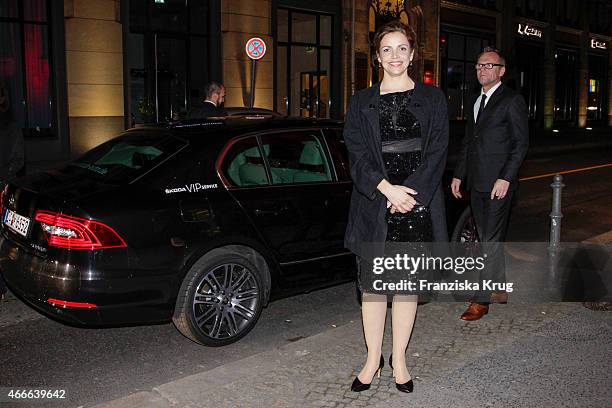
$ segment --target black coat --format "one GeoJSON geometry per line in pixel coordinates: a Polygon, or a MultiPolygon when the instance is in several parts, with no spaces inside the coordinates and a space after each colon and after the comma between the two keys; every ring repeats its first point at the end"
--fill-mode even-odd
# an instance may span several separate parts
{"type": "Polygon", "coordinates": [[[474,121],[473,106],[478,96],[472,97],[467,107],[467,116],[466,133],[463,139],[453,177],[466,181],[467,189],[473,189],[479,192],[490,192],[497,179],[503,179],[510,182],[510,190],[515,189],[518,184],[518,171],[528,150],[529,136],[527,109],[523,97],[503,84],[491,95],[476,125],[474,121]]]}
{"type": "MultiPolygon", "coordinates": [[[[364,256],[361,244],[369,242],[380,243],[386,241],[387,227],[385,218],[387,198],[377,190],[378,184],[387,177],[382,154],[382,146],[379,121],[379,108],[380,82],[373,86],[359,92],[352,97],[347,114],[344,129],[344,140],[348,150],[353,184],[348,223],[345,238],[345,246],[358,256],[364,256]]],[[[420,122],[422,134],[422,165],[401,184],[414,189],[418,193],[415,197],[418,202],[430,207],[433,225],[434,241],[448,241],[448,236],[445,217],[444,197],[441,187],[441,180],[446,162],[448,142],[448,110],[446,97],[438,88],[417,82],[410,103],[410,111],[420,122]]]]}
{"type": "Polygon", "coordinates": [[[189,110],[187,115],[187,119],[194,119],[212,117],[227,116],[227,112],[223,108],[215,106],[213,103],[205,101],[200,105],[193,108],[189,110]]]}

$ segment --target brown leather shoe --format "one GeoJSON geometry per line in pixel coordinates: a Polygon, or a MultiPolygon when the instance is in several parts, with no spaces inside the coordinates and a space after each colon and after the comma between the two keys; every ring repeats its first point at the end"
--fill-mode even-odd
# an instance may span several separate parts
{"type": "Polygon", "coordinates": [[[506,304],[508,300],[508,296],[507,292],[494,292],[493,294],[492,292],[490,299],[490,303],[497,303],[506,304]]]}
{"type": "Polygon", "coordinates": [[[460,317],[461,320],[468,321],[472,321],[477,320],[488,313],[489,305],[485,304],[475,303],[470,303],[470,304],[466,310],[460,317]]]}

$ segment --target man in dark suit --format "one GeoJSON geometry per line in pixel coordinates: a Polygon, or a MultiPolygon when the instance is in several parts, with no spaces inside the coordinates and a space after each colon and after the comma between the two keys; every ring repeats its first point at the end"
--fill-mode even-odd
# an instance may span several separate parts
{"type": "Polygon", "coordinates": [[[216,81],[211,81],[206,88],[206,98],[201,105],[193,107],[187,114],[187,119],[203,118],[212,117],[227,116],[227,112],[221,107],[224,102],[225,94],[225,89],[224,85],[216,81]]]}
{"type": "Polygon", "coordinates": [[[480,290],[476,292],[467,309],[461,316],[462,320],[478,320],[489,311],[489,303],[506,303],[507,297],[505,290],[489,291],[482,288],[482,281],[490,279],[494,282],[505,283],[505,270],[503,249],[500,243],[504,241],[510,212],[512,198],[518,183],[518,172],[526,154],[528,146],[528,125],[527,110],[523,97],[504,85],[501,80],[505,72],[505,60],[498,50],[488,47],[479,56],[476,66],[477,79],[482,86],[480,95],[468,107],[466,130],[451,185],[452,194],[457,198],[461,198],[460,185],[465,182],[467,189],[471,191],[471,206],[479,237],[487,254],[487,260],[480,276],[480,290]]]}

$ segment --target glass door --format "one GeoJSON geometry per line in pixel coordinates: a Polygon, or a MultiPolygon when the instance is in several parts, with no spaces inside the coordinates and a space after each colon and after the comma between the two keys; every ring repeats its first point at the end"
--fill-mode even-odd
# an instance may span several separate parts
{"type": "Polygon", "coordinates": [[[554,120],[559,121],[571,122],[575,120],[575,116],[577,103],[577,90],[575,85],[577,82],[577,63],[576,52],[572,50],[563,50],[559,49],[555,54],[556,71],[555,78],[556,85],[555,88],[555,97],[554,120]]]}
{"type": "Polygon", "coordinates": [[[157,121],[167,121],[173,119],[177,119],[180,112],[186,111],[187,107],[187,90],[186,85],[187,69],[186,58],[187,52],[185,39],[166,37],[159,34],[154,34],[155,55],[154,56],[154,87],[156,118],[157,121]]]}
{"type": "Polygon", "coordinates": [[[129,95],[131,116],[131,127],[136,123],[148,123],[164,121],[178,118],[179,113],[187,111],[187,87],[186,40],[182,38],[171,37],[155,33],[150,35],[131,33],[128,42],[129,51],[128,58],[130,82],[129,87],[129,95]],[[145,58],[148,54],[151,58],[145,58]]]}
{"type": "Polygon", "coordinates": [[[333,22],[333,17],[330,15],[279,8],[277,12],[278,22],[277,35],[276,88],[275,109],[282,114],[293,116],[329,118],[332,100],[331,89],[332,62],[331,58],[333,46],[332,42],[333,22]]]}
{"type": "Polygon", "coordinates": [[[327,72],[302,72],[300,76],[300,117],[327,117],[328,86],[327,76],[327,72]]]}
{"type": "Polygon", "coordinates": [[[519,88],[527,104],[528,110],[528,118],[531,120],[539,120],[541,116],[540,114],[542,97],[543,69],[543,60],[544,50],[542,46],[538,44],[524,43],[517,43],[517,60],[518,82],[519,88]]]}
{"type": "Polygon", "coordinates": [[[129,79],[127,86],[130,126],[143,123],[160,122],[179,118],[193,105],[202,102],[211,66],[217,67],[219,59],[214,60],[209,57],[209,33],[210,27],[209,0],[167,0],[163,1],[141,0],[129,0],[129,33],[127,37],[127,68],[129,79]]]}

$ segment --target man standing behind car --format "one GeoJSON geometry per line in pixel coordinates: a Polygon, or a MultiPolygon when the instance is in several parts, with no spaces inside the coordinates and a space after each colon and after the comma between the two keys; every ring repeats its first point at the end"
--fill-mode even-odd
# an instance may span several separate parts
{"type": "Polygon", "coordinates": [[[225,93],[225,89],[224,85],[216,81],[211,81],[206,88],[206,98],[202,104],[191,109],[189,111],[187,115],[187,119],[203,118],[210,117],[227,116],[227,112],[223,109],[222,104],[224,103],[225,93]]]}
{"type": "MultiPolygon", "coordinates": [[[[471,206],[479,238],[485,248],[488,258],[480,277],[480,284],[484,279],[505,284],[505,270],[503,249],[500,244],[505,238],[513,194],[518,184],[518,172],[526,154],[528,146],[528,126],[527,109],[523,97],[502,84],[501,79],[505,73],[505,60],[499,51],[488,46],[479,56],[475,66],[478,81],[482,86],[481,93],[473,104],[468,104],[466,130],[451,185],[452,194],[457,198],[461,198],[460,185],[467,180],[467,189],[471,191],[471,206]]],[[[507,293],[503,291],[492,292],[483,289],[477,292],[472,299],[468,308],[461,316],[462,320],[477,320],[488,313],[489,303],[506,303],[507,293]]]]}
{"type": "MultiPolygon", "coordinates": [[[[13,117],[10,111],[10,101],[8,87],[3,81],[0,81],[0,189],[4,189],[5,184],[13,179],[24,164],[24,144],[22,131],[13,117]]],[[[0,300],[4,298],[6,291],[7,290],[0,270],[0,300]]]]}

